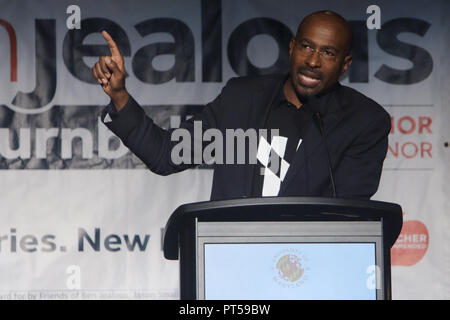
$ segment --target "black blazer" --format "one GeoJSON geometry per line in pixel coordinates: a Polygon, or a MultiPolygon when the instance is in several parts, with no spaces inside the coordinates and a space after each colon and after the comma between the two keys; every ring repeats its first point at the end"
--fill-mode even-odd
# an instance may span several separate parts
{"type": "MultiPolygon", "coordinates": [[[[383,162],[386,155],[391,124],[389,114],[377,103],[355,90],[338,84],[335,88],[318,100],[318,107],[322,114],[338,197],[359,198],[370,198],[378,188],[383,162]]],[[[202,121],[203,130],[216,128],[223,132],[227,129],[264,129],[272,102],[278,89],[282,86],[286,75],[267,75],[263,76],[232,78],[225,86],[217,98],[206,106],[203,111],[180,126],[193,133],[194,121],[202,121]]],[[[123,142],[136,155],[156,174],[166,175],[192,167],[192,164],[175,165],[171,159],[171,149],[179,141],[171,141],[171,130],[164,130],[154,124],[134,99],[130,98],[127,105],[117,113],[111,103],[103,112],[102,120],[123,142]],[[105,122],[105,117],[108,113],[112,121],[105,122]]],[[[283,181],[278,196],[332,196],[325,145],[316,125],[310,125],[283,181]]],[[[254,185],[254,175],[259,166],[254,164],[224,164],[215,166],[214,170],[211,200],[256,196],[254,185]]]]}

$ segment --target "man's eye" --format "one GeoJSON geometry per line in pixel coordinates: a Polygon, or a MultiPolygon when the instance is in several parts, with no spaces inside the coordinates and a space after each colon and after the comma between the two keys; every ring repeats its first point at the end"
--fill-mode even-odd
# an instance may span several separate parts
{"type": "Polygon", "coordinates": [[[330,51],[326,50],[328,51],[325,51],[325,54],[329,56],[334,57],[335,56],[334,52],[330,51]]]}

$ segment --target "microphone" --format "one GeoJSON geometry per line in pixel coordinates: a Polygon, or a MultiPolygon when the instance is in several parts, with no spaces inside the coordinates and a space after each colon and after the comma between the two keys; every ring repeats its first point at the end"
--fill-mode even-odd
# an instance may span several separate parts
{"type": "Polygon", "coordinates": [[[324,128],[321,111],[318,105],[317,98],[313,96],[309,98],[308,103],[310,109],[313,113],[313,119],[316,124],[318,127],[323,141],[325,146],[328,164],[329,177],[332,189],[333,195],[333,197],[337,197],[336,190],[332,168],[330,155],[327,141],[324,128]]]}

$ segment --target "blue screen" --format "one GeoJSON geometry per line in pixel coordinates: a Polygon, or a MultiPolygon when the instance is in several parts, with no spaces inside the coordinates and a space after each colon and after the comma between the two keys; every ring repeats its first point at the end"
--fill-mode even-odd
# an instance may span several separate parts
{"type": "Polygon", "coordinates": [[[375,243],[254,243],[250,244],[230,243],[218,244],[204,244],[205,299],[215,299],[219,300],[228,299],[285,299],[325,299],[329,300],[342,299],[376,299],[375,243]]]}

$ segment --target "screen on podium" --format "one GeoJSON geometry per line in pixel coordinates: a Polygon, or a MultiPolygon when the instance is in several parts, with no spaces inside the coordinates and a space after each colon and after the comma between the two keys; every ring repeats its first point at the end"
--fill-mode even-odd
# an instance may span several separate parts
{"type": "Polygon", "coordinates": [[[234,244],[205,244],[205,299],[324,299],[328,300],[341,299],[376,299],[376,291],[371,278],[372,268],[375,264],[375,243],[289,243],[241,244],[234,244]]]}
{"type": "Polygon", "coordinates": [[[198,298],[218,300],[253,300],[264,299],[273,300],[280,299],[335,300],[346,299],[369,300],[382,299],[382,255],[381,222],[293,222],[285,223],[247,222],[230,224],[218,222],[198,223],[198,256],[199,269],[198,298]]]}

